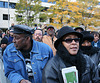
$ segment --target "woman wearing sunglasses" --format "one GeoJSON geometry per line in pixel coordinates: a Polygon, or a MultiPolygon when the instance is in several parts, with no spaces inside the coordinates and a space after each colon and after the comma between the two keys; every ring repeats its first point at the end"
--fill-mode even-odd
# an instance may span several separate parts
{"type": "MultiPolygon", "coordinates": [[[[65,26],[63,27],[59,30],[57,39],[54,44],[55,47],[57,51],[55,56],[53,58],[49,60],[45,67],[43,71],[43,76],[42,83],[64,83],[63,77],[62,74],[62,69],[67,68],[71,68],[69,67],[75,66],[78,71],[78,82],[69,82],[72,83],[100,83],[100,79],[99,79],[97,71],[95,70],[95,66],[91,59],[87,56],[83,54],[82,53],[79,49],[79,44],[81,40],[81,39],[83,36],[81,33],[77,32],[73,29],[71,27],[65,26]]],[[[73,78],[71,77],[70,77],[68,78],[73,78]]]]}

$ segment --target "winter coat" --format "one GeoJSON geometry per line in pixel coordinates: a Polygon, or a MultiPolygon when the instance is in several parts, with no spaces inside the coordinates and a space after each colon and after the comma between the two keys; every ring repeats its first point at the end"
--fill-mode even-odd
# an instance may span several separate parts
{"type": "Polygon", "coordinates": [[[54,46],[54,43],[57,39],[54,35],[53,39],[48,35],[44,35],[42,40],[43,42],[44,43],[50,46],[53,51],[53,55],[55,56],[56,54],[56,50],[54,46]]]}
{"type": "Polygon", "coordinates": [[[19,82],[23,79],[29,80],[33,80],[30,82],[35,83],[41,83],[42,81],[42,71],[45,65],[50,58],[53,57],[53,52],[51,48],[47,45],[41,42],[38,42],[33,40],[33,46],[31,51],[30,52],[30,59],[32,67],[32,73],[33,71],[34,80],[33,78],[31,79],[28,78],[28,74],[26,70],[26,65],[25,60],[21,52],[15,48],[14,43],[13,43],[9,45],[8,45],[3,54],[3,59],[5,72],[5,76],[12,82],[10,83],[21,83],[19,82]]]}
{"type": "Polygon", "coordinates": [[[77,55],[75,56],[70,55],[67,50],[63,47],[59,45],[58,47],[57,54],[57,55],[53,57],[53,58],[49,60],[45,67],[43,71],[42,83],[64,83],[61,71],[63,68],[67,68],[72,66],[76,66],[76,67],[78,71],[78,75],[79,83],[100,83],[100,79],[98,75],[98,71],[95,66],[95,65],[91,59],[86,55],[81,53],[83,52],[79,51],[77,55]]]}
{"type": "MultiPolygon", "coordinates": [[[[65,68],[73,66],[69,63],[67,63],[67,66],[66,66],[61,58],[57,55],[53,57],[47,64],[43,72],[42,83],[64,83],[63,80],[61,72],[62,68],[65,68]]],[[[84,55],[83,55],[86,60],[86,69],[84,73],[82,74],[82,78],[80,83],[100,83],[100,81],[98,81],[98,78],[96,72],[95,74],[96,70],[95,72],[95,66],[92,62],[88,56],[84,55]],[[91,70],[92,68],[92,72],[91,70]]]]}
{"type": "Polygon", "coordinates": [[[81,46],[81,49],[83,53],[84,54],[88,55],[93,61],[94,63],[97,67],[100,72],[100,49],[98,47],[88,46],[81,46]]]}

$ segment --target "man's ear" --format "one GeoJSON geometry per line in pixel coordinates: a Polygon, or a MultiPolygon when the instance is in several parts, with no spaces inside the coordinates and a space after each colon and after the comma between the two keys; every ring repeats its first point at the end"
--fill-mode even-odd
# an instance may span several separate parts
{"type": "Polygon", "coordinates": [[[28,36],[25,38],[28,40],[30,40],[30,37],[28,36]]]}

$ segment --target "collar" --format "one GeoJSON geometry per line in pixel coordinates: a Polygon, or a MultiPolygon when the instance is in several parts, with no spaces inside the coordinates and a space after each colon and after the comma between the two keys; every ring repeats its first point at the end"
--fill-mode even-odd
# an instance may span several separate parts
{"type": "Polygon", "coordinates": [[[34,53],[39,53],[38,42],[34,40],[33,41],[33,46],[31,52],[34,53]]]}

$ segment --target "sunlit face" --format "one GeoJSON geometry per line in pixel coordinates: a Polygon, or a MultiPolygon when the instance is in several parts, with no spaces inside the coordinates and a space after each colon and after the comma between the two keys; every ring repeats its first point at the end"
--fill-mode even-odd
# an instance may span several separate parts
{"type": "Polygon", "coordinates": [[[92,41],[97,42],[99,39],[99,34],[94,34],[94,40],[92,41]]]}
{"type": "Polygon", "coordinates": [[[87,40],[85,40],[82,44],[82,46],[91,46],[91,42],[87,40]]]}
{"type": "Polygon", "coordinates": [[[27,46],[26,42],[27,42],[26,38],[24,34],[13,34],[13,41],[14,45],[16,48],[16,49],[20,50],[25,48],[27,46]]]}
{"type": "Polygon", "coordinates": [[[37,41],[42,42],[43,35],[41,30],[35,30],[33,37],[33,39],[37,41]]]}
{"type": "MultiPolygon", "coordinates": [[[[76,55],[79,49],[79,42],[75,42],[75,40],[71,40],[73,41],[70,43],[68,43],[64,41],[62,41],[62,43],[71,55],[76,55]]],[[[70,39],[78,39],[78,37],[74,34],[69,34],[68,36],[68,34],[64,36],[63,39],[63,40],[70,39]]]]}

